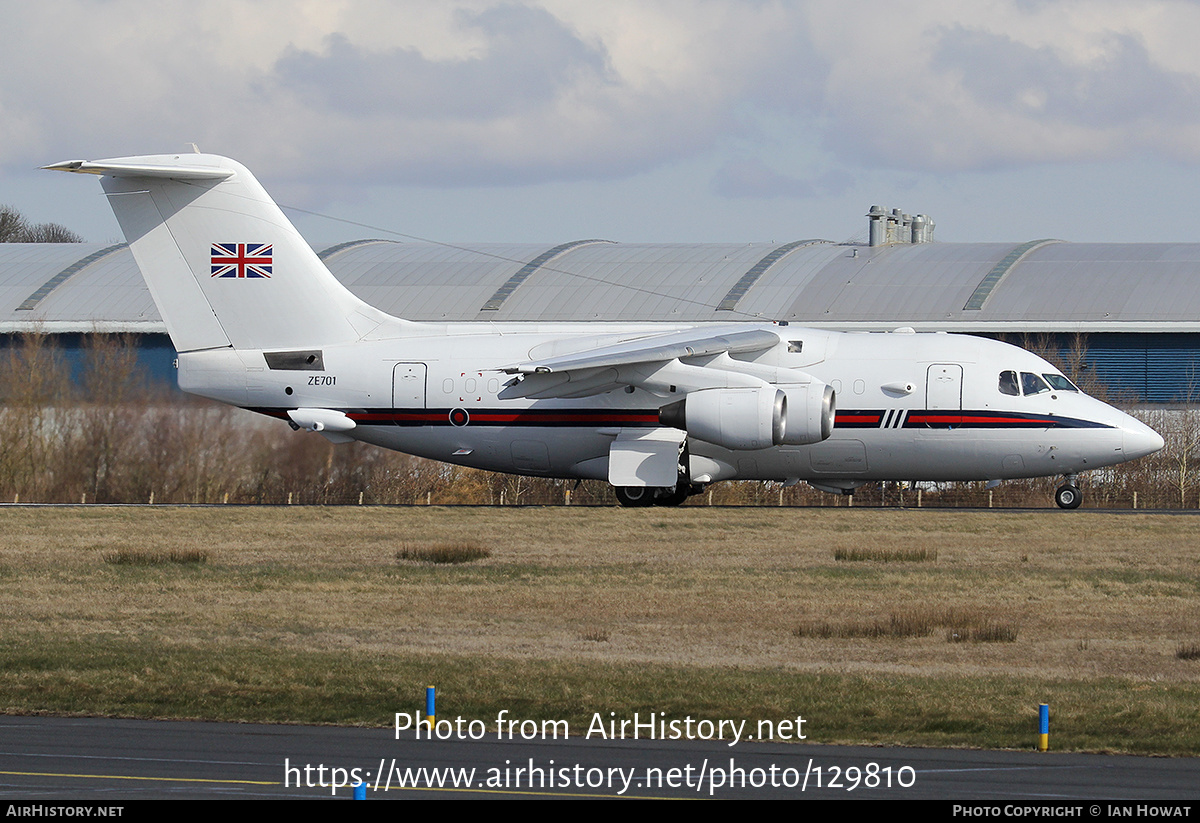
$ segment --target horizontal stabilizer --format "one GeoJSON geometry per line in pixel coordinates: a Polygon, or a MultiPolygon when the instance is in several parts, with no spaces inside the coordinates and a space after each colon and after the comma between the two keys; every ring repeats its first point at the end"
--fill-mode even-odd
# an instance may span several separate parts
{"type": "Polygon", "coordinates": [[[103,160],[95,161],[84,161],[76,160],[57,163],[42,167],[45,170],[53,170],[119,177],[145,177],[175,179],[197,179],[216,180],[225,179],[233,175],[233,169],[182,164],[174,165],[167,164],[163,165],[134,164],[103,160]]]}

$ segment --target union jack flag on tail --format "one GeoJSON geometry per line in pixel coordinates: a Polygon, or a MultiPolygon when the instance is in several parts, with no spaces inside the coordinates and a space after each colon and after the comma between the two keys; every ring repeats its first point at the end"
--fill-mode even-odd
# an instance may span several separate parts
{"type": "Polygon", "coordinates": [[[273,271],[273,244],[251,243],[213,243],[211,249],[211,276],[226,278],[270,278],[273,271]]]}

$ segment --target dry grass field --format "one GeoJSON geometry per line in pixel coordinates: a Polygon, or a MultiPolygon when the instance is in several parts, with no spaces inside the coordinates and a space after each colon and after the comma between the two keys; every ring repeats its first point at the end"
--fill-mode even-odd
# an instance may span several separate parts
{"type": "Polygon", "coordinates": [[[393,711],[411,709],[426,682],[438,683],[453,715],[492,717],[499,707],[550,719],[629,707],[722,718],[808,715],[814,740],[996,746],[1032,744],[1037,701],[1051,702],[1059,747],[1200,754],[1200,659],[1186,652],[1200,644],[1200,517],[1130,513],[819,509],[686,508],[677,510],[311,507],[229,508],[4,508],[0,516],[0,710],[385,724],[393,711]]]}

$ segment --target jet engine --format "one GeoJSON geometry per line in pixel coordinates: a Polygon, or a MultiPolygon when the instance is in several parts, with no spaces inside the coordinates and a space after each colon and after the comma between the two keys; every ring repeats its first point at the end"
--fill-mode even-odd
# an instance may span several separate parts
{"type": "Polygon", "coordinates": [[[836,406],[833,388],[816,380],[808,384],[788,386],[783,389],[772,386],[745,388],[706,389],[690,392],[684,399],[659,409],[659,421],[662,425],[685,430],[691,437],[733,450],[758,450],[780,445],[804,445],[822,441],[832,434],[836,406]]]}
{"type": "Polygon", "coordinates": [[[814,380],[804,385],[786,385],[782,387],[787,399],[785,434],[782,443],[788,445],[806,445],[820,442],[828,438],[833,430],[836,411],[836,400],[834,390],[827,384],[814,380]]]}
{"type": "Polygon", "coordinates": [[[733,450],[751,450],[764,449],[785,442],[787,401],[785,393],[772,386],[752,388],[708,389],[690,392],[684,399],[660,409],[659,420],[662,425],[683,429],[692,437],[733,450]]]}

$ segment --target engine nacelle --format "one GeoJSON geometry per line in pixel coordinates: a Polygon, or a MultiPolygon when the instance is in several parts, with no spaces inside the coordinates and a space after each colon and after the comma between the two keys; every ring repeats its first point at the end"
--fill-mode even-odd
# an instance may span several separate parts
{"type": "Polygon", "coordinates": [[[836,399],[833,387],[814,379],[811,383],[800,385],[785,385],[781,387],[787,398],[785,435],[782,442],[788,445],[804,445],[818,443],[828,438],[833,430],[836,411],[836,399]]]}
{"type": "Polygon", "coordinates": [[[772,385],[752,388],[708,389],[690,392],[684,399],[660,409],[659,420],[662,425],[685,430],[692,437],[733,450],[753,450],[764,449],[784,442],[787,425],[787,396],[772,385]]]}

